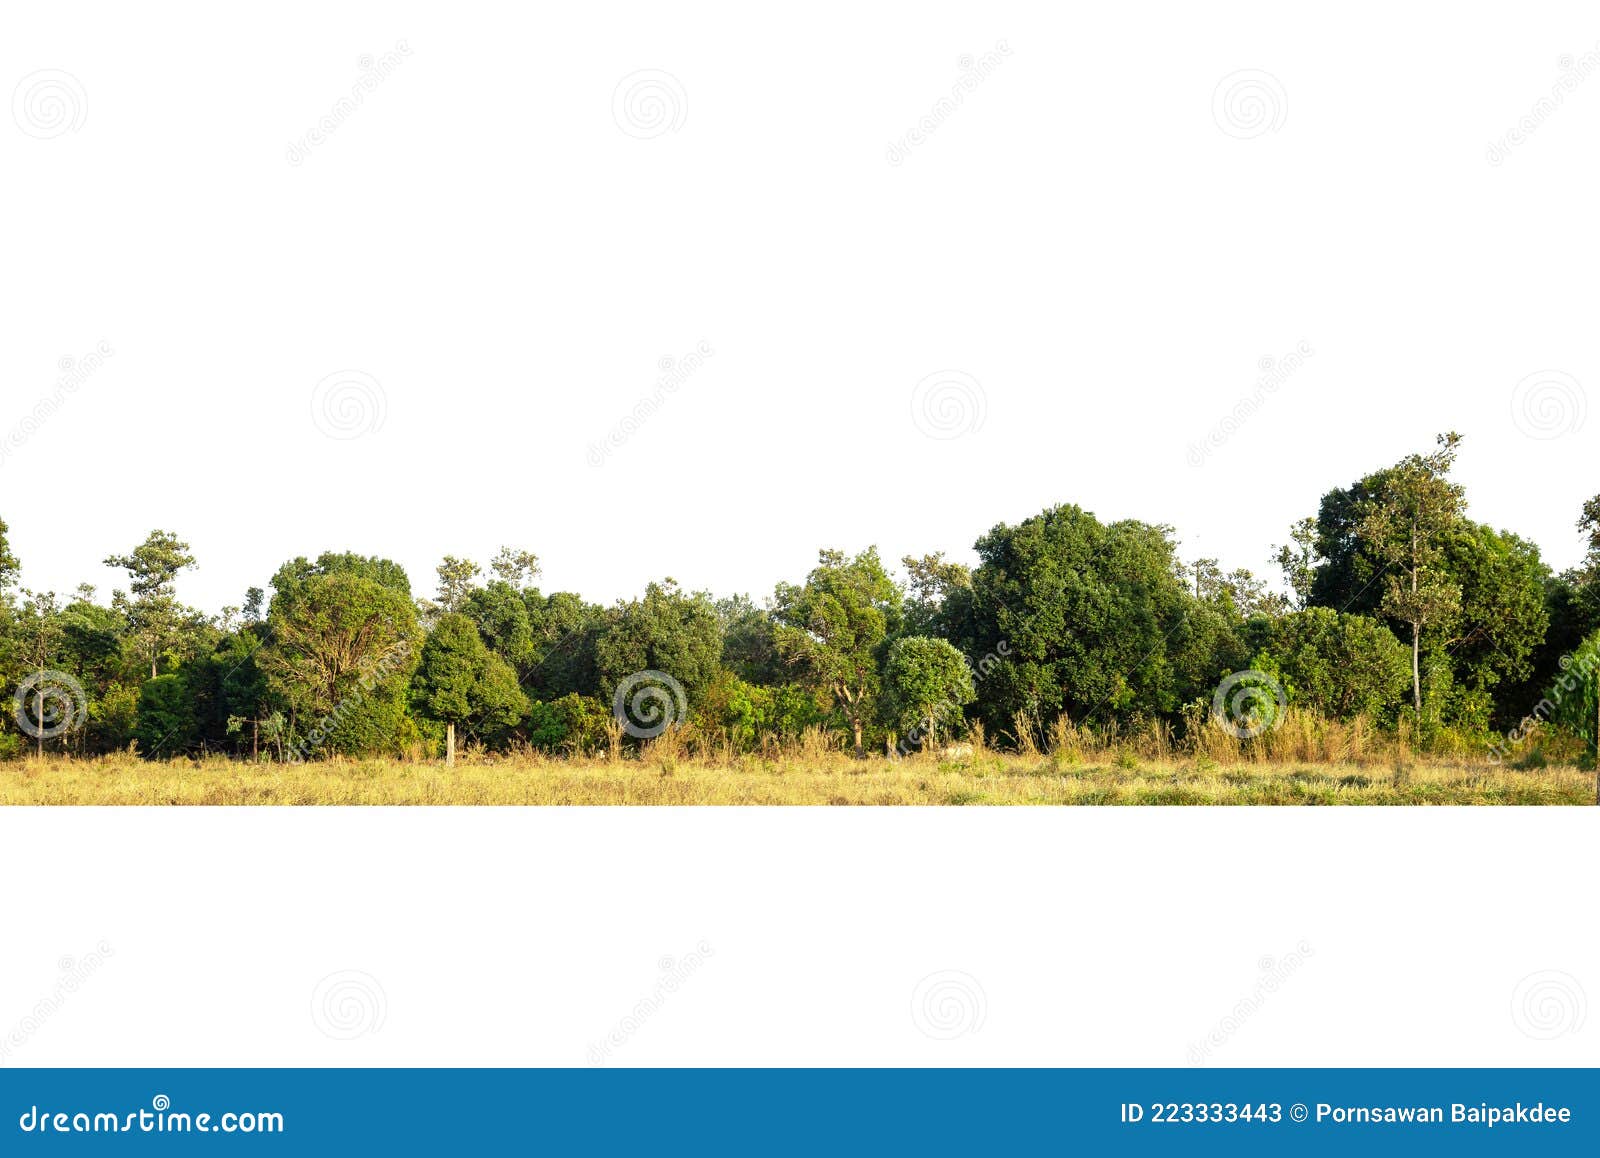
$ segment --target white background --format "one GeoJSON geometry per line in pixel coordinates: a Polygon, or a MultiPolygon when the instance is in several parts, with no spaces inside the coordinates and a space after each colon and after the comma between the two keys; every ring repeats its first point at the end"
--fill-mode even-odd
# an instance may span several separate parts
{"type": "Polygon", "coordinates": [[[61,979],[60,956],[82,960],[104,940],[112,953],[3,1060],[8,1065],[584,1065],[666,974],[705,944],[711,952],[604,1054],[605,1064],[1195,1065],[1190,1050],[1218,1032],[1204,1065],[1595,1065],[1597,1033],[1587,1006],[1600,978],[1600,944],[1592,914],[1593,813],[1577,809],[866,809],[6,810],[0,817],[0,878],[8,882],[0,1035],[10,1034],[61,979]],[[924,978],[954,971],[968,975],[947,1006],[913,1004],[924,978]],[[325,978],[365,973],[346,1006],[323,1001],[325,978]],[[1245,1016],[1235,1010],[1275,970],[1282,982],[1245,1016]]]}
{"type": "MultiPolygon", "coordinates": [[[[1518,4],[1461,15],[1366,3],[1295,15],[1275,5],[818,4],[785,15],[733,5],[275,5],[250,16],[205,6],[6,5],[0,90],[65,73],[69,128],[2,111],[0,509],[32,587],[117,582],[99,561],[160,525],[187,537],[202,562],[180,593],[214,611],[295,555],[344,548],[400,558],[423,592],[442,553],[487,557],[504,541],[540,552],[547,586],[609,601],[664,575],[725,594],[801,577],[820,545],[969,556],[975,535],[1059,501],[1176,526],[1186,552],[1256,569],[1323,492],[1458,428],[1474,517],[1527,534],[1561,567],[1580,554],[1573,520],[1596,486],[1596,189],[1600,75],[1579,82],[1548,115],[1532,111],[1600,40],[1593,4],[1518,4]],[[699,342],[715,353],[600,467],[590,451],[699,342]],[[286,154],[399,41],[410,55],[300,164],[286,154]],[[897,166],[885,154],[998,42],[1011,53],[897,166]],[[666,72],[673,127],[652,138],[613,99],[640,70],[666,72]],[[1315,353],[1196,466],[1192,450],[1302,341],[1315,353]],[[375,381],[345,438],[312,408],[318,382],[350,368],[375,381]],[[11,439],[71,359],[105,341],[116,352],[45,420],[11,439]],[[949,428],[912,411],[918,382],[947,370],[968,376],[949,428]],[[1266,97],[1266,130],[1214,99],[1243,70],[1266,97]],[[1491,144],[1535,114],[1538,128],[1492,165],[1491,144]]],[[[1178,1064],[1301,939],[1315,952],[1210,1055],[1212,1063],[1594,1063],[1595,1028],[1577,1018],[1600,973],[1591,903],[1593,831],[1583,813],[956,812],[121,812],[0,814],[8,925],[0,962],[0,1035],[10,1034],[102,938],[115,953],[2,1063],[579,1064],[675,961],[706,940],[714,954],[610,1056],[613,1063],[1178,1064]],[[983,1025],[948,1042],[924,1035],[910,1009],[920,979],[948,969],[968,973],[982,991],[983,1025]],[[382,989],[383,1026],[348,1041],[328,1038],[310,1010],[321,979],[353,969],[382,989]],[[1558,969],[1553,1040],[1535,1040],[1512,1009],[1519,982],[1558,969]]]]}

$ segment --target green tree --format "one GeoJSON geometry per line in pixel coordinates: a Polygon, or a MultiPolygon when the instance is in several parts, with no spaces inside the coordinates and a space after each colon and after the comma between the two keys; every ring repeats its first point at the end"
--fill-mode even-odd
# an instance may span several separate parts
{"type": "Polygon", "coordinates": [[[1546,702],[1554,702],[1554,719],[1586,743],[1596,771],[1596,803],[1600,805],[1600,630],[1582,643],[1562,666],[1562,673],[1554,685],[1546,702]]]}
{"type": "Polygon", "coordinates": [[[303,584],[318,577],[344,574],[358,576],[410,598],[411,586],[407,574],[401,565],[390,560],[374,556],[364,556],[350,552],[323,552],[314,563],[302,556],[283,564],[270,580],[275,597],[287,595],[303,584]]]}
{"type": "Polygon", "coordinates": [[[919,557],[908,555],[901,560],[907,575],[907,597],[905,601],[903,630],[909,635],[943,637],[947,634],[946,606],[955,592],[970,592],[972,585],[971,569],[961,564],[945,561],[942,551],[919,557]]]}
{"type": "Polygon", "coordinates": [[[134,736],[142,753],[151,758],[165,757],[188,749],[193,745],[195,724],[192,691],[189,680],[181,673],[171,673],[152,678],[144,683],[139,694],[134,736]]]}
{"type": "Polygon", "coordinates": [[[481,568],[473,561],[446,555],[437,568],[438,582],[438,606],[444,615],[459,613],[476,586],[476,580],[481,574],[481,568]]]}
{"type": "Polygon", "coordinates": [[[530,552],[509,547],[502,547],[490,564],[491,570],[499,580],[518,590],[531,589],[542,569],[538,556],[530,552]]]}
{"type": "Polygon", "coordinates": [[[737,595],[718,600],[714,606],[721,626],[723,641],[722,664],[742,680],[750,684],[767,685],[779,683],[783,678],[783,662],[778,654],[774,633],[774,624],[769,614],[746,595],[737,595]]]}
{"type": "Polygon", "coordinates": [[[1181,687],[1171,648],[1184,640],[1184,626],[1195,604],[1179,574],[1170,529],[1129,520],[1107,525],[1077,506],[1063,504],[1014,526],[1000,524],[976,542],[981,565],[973,572],[973,604],[963,648],[982,671],[987,666],[975,657],[1000,656],[979,687],[979,707],[993,734],[1011,728],[1019,711],[1042,719],[1064,712],[1082,722],[1101,712],[1115,716],[1150,715],[1175,711],[1181,687]]]}
{"type": "Polygon", "coordinates": [[[775,640],[780,655],[814,686],[832,695],[851,732],[857,759],[864,755],[864,727],[872,715],[880,685],[883,648],[888,637],[899,630],[904,596],[884,567],[874,546],[851,558],[836,550],[824,550],[804,585],[779,584],[774,599],[775,640]]]}
{"type": "Polygon", "coordinates": [[[486,647],[473,621],[461,613],[448,613],[440,617],[427,637],[413,681],[413,694],[420,713],[446,725],[446,766],[454,766],[457,728],[471,722],[486,735],[493,736],[515,727],[529,710],[529,701],[519,688],[515,673],[509,664],[486,647]]]}
{"type": "Polygon", "coordinates": [[[4,598],[9,590],[16,584],[20,570],[20,564],[10,548],[8,536],[9,530],[4,520],[0,518],[0,598],[4,598]]]}
{"type": "MultiPolygon", "coordinates": [[[[17,651],[27,673],[42,673],[61,667],[61,649],[66,634],[55,592],[39,592],[23,589],[23,600],[16,626],[17,651]]],[[[30,705],[24,704],[24,711],[31,711],[37,754],[42,756],[44,744],[43,731],[51,724],[47,716],[54,706],[44,687],[35,689],[30,705]]]]}
{"type": "Polygon", "coordinates": [[[1363,507],[1356,534],[1366,552],[1382,567],[1384,584],[1381,608],[1385,614],[1409,626],[1412,652],[1413,706],[1420,715],[1422,704],[1420,659],[1424,628],[1441,628],[1460,612],[1461,590],[1444,565],[1446,541],[1462,517],[1464,496],[1462,488],[1448,479],[1461,438],[1452,433],[1439,436],[1437,450],[1431,455],[1413,455],[1378,476],[1379,482],[1363,507]]]}
{"type": "Polygon", "coordinates": [[[111,555],[104,560],[105,565],[125,569],[130,575],[129,592],[115,591],[113,605],[124,614],[142,655],[148,660],[151,678],[156,677],[159,660],[176,641],[191,613],[176,602],[175,581],[182,571],[195,566],[195,559],[189,552],[189,546],[170,531],[156,530],[127,555],[111,555]]]}
{"type": "Polygon", "coordinates": [[[937,746],[939,728],[957,728],[964,718],[963,707],[975,699],[974,682],[965,656],[946,640],[917,636],[904,636],[889,646],[883,676],[883,703],[886,720],[908,738],[917,737],[928,747],[937,746]]]}
{"type": "Polygon", "coordinates": [[[599,693],[603,699],[611,697],[621,680],[639,671],[661,671],[671,676],[683,687],[691,705],[719,670],[723,644],[721,625],[714,603],[706,593],[683,593],[672,579],[649,584],[644,597],[618,605],[597,645],[596,659],[600,680],[599,693]]]}
{"type": "Polygon", "coordinates": [[[345,752],[398,751],[409,737],[406,698],[419,632],[415,607],[408,595],[348,568],[294,578],[274,595],[268,614],[269,641],[257,655],[269,687],[289,711],[297,759],[322,747],[345,752]]]}
{"type": "Polygon", "coordinates": [[[1251,665],[1280,677],[1291,702],[1329,718],[1351,719],[1362,714],[1377,719],[1388,715],[1403,699],[1411,678],[1408,651],[1388,628],[1369,617],[1335,612],[1330,608],[1315,607],[1289,614],[1272,623],[1270,640],[1251,665]]]}

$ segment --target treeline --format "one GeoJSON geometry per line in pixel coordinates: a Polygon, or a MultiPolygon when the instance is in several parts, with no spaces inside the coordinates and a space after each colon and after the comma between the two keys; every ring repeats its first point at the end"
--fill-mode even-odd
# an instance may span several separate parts
{"type": "Polygon", "coordinates": [[[396,562],[348,553],[290,560],[238,605],[207,616],[178,601],[179,578],[196,562],[177,535],[161,531],[108,562],[129,575],[107,604],[87,585],[68,598],[26,588],[0,522],[0,669],[18,709],[0,731],[0,757],[34,750],[94,754],[129,748],[157,758],[205,752],[277,760],[368,754],[435,756],[454,738],[489,749],[577,753],[635,743],[669,728],[742,752],[819,728],[860,752],[943,744],[980,724],[990,742],[1013,743],[1061,718],[1087,730],[1136,727],[1155,721],[1190,730],[1220,712],[1251,734],[1286,703],[1323,717],[1405,729],[1425,747],[1504,751],[1536,722],[1554,718],[1593,743],[1600,604],[1600,496],[1586,504],[1577,525],[1590,544],[1584,564],[1556,575],[1529,541],[1468,519],[1462,488],[1450,479],[1459,439],[1445,434],[1434,448],[1330,491],[1276,552],[1283,588],[1210,559],[1180,560],[1171,527],[1129,520],[1107,523],[1070,504],[982,535],[972,570],[936,554],[905,558],[898,578],[871,547],[853,555],[826,549],[801,583],[781,583],[764,602],[683,590],[669,578],[611,607],[539,588],[536,556],[506,548],[487,566],[447,556],[432,597],[420,598],[396,562]],[[1239,671],[1252,694],[1225,705],[1218,698],[1239,671]]]}

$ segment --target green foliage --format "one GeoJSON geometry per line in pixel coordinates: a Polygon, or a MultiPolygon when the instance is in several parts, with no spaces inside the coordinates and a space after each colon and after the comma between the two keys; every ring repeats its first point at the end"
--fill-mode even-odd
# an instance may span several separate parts
{"type": "Polygon", "coordinates": [[[20,569],[19,561],[11,551],[8,538],[9,530],[4,520],[0,518],[0,598],[4,597],[6,592],[16,584],[20,569]]]}
{"type": "Polygon", "coordinates": [[[410,598],[411,590],[409,579],[402,566],[390,560],[347,552],[325,552],[313,563],[302,556],[283,564],[270,580],[276,596],[287,595],[313,578],[337,575],[354,575],[410,598]]]}
{"type": "Polygon", "coordinates": [[[530,705],[518,685],[515,672],[507,662],[486,647],[473,621],[463,614],[453,613],[440,617],[425,641],[411,688],[419,713],[444,724],[469,725],[475,734],[491,742],[500,739],[521,722],[530,705]]]}
{"type": "Polygon", "coordinates": [[[774,599],[775,641],[780,657],[813,686],[833,696],[851,730],[857,755],[864,754],[864,729],[873,712],[879,687],[882,651],[889,636],[901,628],[903,594],[883,566],[874,546],[849,559],[838,550],[821,550],[817,567],[808,575],[805,585],[779,584],[774,599]]]}
{"type": "Polygon", "coordinates": [[[130,636],[136,641],[139,654],[149,664],[152,677],[156,675],[158,666],[178,639],[184,625],[195,614],[177,602],[175,594],[176,579],[182,571],[196,566],[188,545],[171,532],[156,530],[127,555],[106,557],[104,565],[126,569],[130,578],[129,592],[114,592],[113,606],[125,615],[130,636]]]}
{"type": "Polygon", "coordinates": [[[628,676],[641,671],[659,671],[674,677],[683,687],[691,705],[719,671],[723,643],[720,623],[714,603],[705,593],[684,594],[670,578],[661,584],[650,583],[643,598],[618,605],[609,618],[609,623],[597,642],[596,659],[599,686],[595,689],[603,699],[613,694],[617,685],[628,676]]]}
{"type": "Polygon", "coordinates": [[[1018,711],[1046,720],[1064,712],[1075,720],[1173,712],[1178,702],[1179,680],[1168,645],[1181,628],[1192,601],[1179,577],[1169,529],[1129,520],[1106,525],[1078,507],[1065,504],[1013,526],[1000,524],[976,543],[981,563],[973,575],[973,604],[964,648],[969,656],[1004,655],[980,686],[980,711],[992,735],[1011,728],[1018,711]]]}
{"type": "Polygon", "coordinates": [[[453,556],[446,556],[436,569],[439,583],[438,607],[443,613],[452,614],[461,611],[471,593],[475,590],[477,577],[481,574],[481,568],[471,560],[459,559],[453,556]]]}
{"type": "Polygon", "coordinates": [[[1549,692],[1547,699],[1554,704],[1553,719],[1561,726],[1582,740],[1594,758],[1600,738],[1600,630],[1582,643],[1562,666],[1561,674],[1549,692]]]}
{"type": "Polygon", "coordinates": [[[909,635],[936,637],[949,637],[949,613],[958,605],[952,602],[960,594],[970,593],[972,586],[971,570],[966,566],[945,560],[942,551],[918,557],[907,555],[901,561],[907,573],[908,594],[905,601],[903,630],[909,635]]]}
{"type": "Polygon", "coordinates": [[[607,726],[612,720],[612,706],[592,697],[571,693],[549,703],[536,701],[531,704],[527,724],[529,740],[535,746],[547,751],[575,754],[591,751],[605,743],[607,736],[607,726]]]}
{"type": "MultiPolygon", "coordinates": [[[[992,735],[1041,734],[1063,715],[1078,735],[1170,729],[1185,704],[1205,708],[1225,675],[1257,667],[1281,681],[1294,705],[1331,722],[1369,716],[1433,751],[1473,751],[1492,743],[1491,731],[1550,716],[1576,655],[1600,633],[1600,495],[1586,503],[1578,525],[1589,551],[1578,568],[1553,576],[1532,543],[1466,518],[1462,489],[1450,480],[1458,440],[1445,435],[1434,454],[1414,455],[1324,495],[1317,519],[1302,520],[1278,554],[1293,600],[1212,558],[1179,563],[1170,528],[1129,520],[1106,525],[1076,506],[1058,506],[980,537],[973,571],[936,553],[903,559],[909,594],[892,579],[873,548],[854,556],[824,550],[802,584],[778,583],[768,611],[744,595],[720,600],[653,583],[640,598],[603,609],[570,592],[540,593],[536,555],[504,547],[483,579],[475,563],[447,557],[424,625],[404,569],[387,559],[333,552],[286,562],[273,577],[270,608],[260,587],[213,619],[178,604],[174,585],[195,560],[174,533],[159,531],[110,564],[126,568],[131,582],[104,607],[86,585],[70,600],[20,587],[5,522],[0,521],[0,678],[10,690],[33,669],[62,669],[88,692],[87,726],[59,743],[58,750],[101,754],[138,739],[146,754],[249,752],[253,737],[274,754],[405,754],[452,722],[492,745],[526,737],[545,750],[590,749],[606,742],[612,690],[635,671],[664,671],[685,687],[699,739],[749,749],[818,725],[850,731],[860,752],[881,728],[936,734],[977,716],[992,735]],[[1400,706],[1415,657],[1411,707],[1400,706]]],[[[0,752],[23,750],[13,723],[0,717],[0,752]]]]}
{"type": "Polygon", "coordinates": [[[722,664],[744,681],[759,684],[777,684],[784,678],[784,665],[777,648],[772,619],[745,594],[718,600],[715,606],[723,637],[722,664]]]}
{"type": "Polygon", "coordinates": [[[895,641],[888,650],[883,681],[883,714],[886,723],[914,742],[936,745],[940,729],[953,730],[963,722],[963,708],[975,699],[973,678],[965,657],[946,640],[907,635],[895,641]]]}
{"type": "Polygon", "coordinates": [[[533,657],[525,676],[526,685],[538,699],[549,701],[571,694],[592,694],[600,685],[597,655],[599,640],[606,630],[607,614],[601,607],[587,603],[575,593],[559,592],[543,597],[538,591],[524,591],[523,596],[534,641],[533,657]]]}
{"type": "Polygon", "coordinates": [[[195,723],[194,702],[189,681],[179,674],[164,674],[147,680],[140,689],[134,734],[142,754],[155,758],[165,758],[188,751],[193,747],[195,739],[195,723]]]}
{"type": "Polygon", "coordinates": [[[1279,677],[1292,705],[1307,708],[1331,719],[1350,720],[1362,714],[1374,719],[1392,718],[1410,683],[1410,653],[1388,628],[1368,617],[1338,613],[1320,606],[1289,614],[1271,624],[1269,643],[1250,666],[1279,677]]]}
{"type": "Polygon", "coordinates": [[[321,750],[344,752],[399,751],[408,741],[406,694],[420,632],[411,598],[392,586],[385,586],[352,568],[338,568],[295,578],[276,591],[268,615],[269,641],[257,656],[270,690],[287,709],[296,752],[302,755],[321,750]]]}

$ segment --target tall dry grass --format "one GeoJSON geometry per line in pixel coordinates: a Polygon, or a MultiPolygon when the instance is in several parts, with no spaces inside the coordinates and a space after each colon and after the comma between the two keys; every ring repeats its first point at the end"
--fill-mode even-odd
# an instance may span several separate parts
{"type": "Polygon", "coordinates": [[[607,751],[581,760],[524,754],[463,753],[449,770],[440,761],[338,760],[309,764],[248,764],[218,757],[155,762],[124,755],[96,759],[32,758],[0,764],[0,805],[1181,805],[1593,804],[1594,776],[1575,767],[1504,768],[1483,761],[1315,762],[1248,760],[1225,765],[1201,753],[1147,760],[1133,754],[1136,747],[1164,742],[1154,730],[1111,753],[1072,747],[1073,737],[1053,729],[1051,750],[1028,756],[973,746],[971,756],[947,760],[928,754],[858,760],[830,746],[806,755],[798,741],[775,754],[686,753],[678,741],[658,742],[614,760],[607,751]]]}

